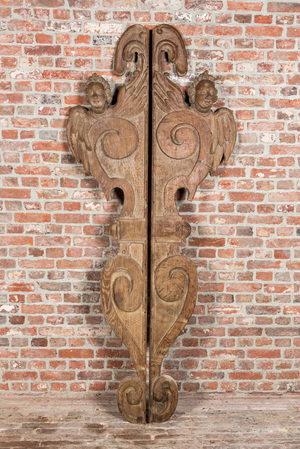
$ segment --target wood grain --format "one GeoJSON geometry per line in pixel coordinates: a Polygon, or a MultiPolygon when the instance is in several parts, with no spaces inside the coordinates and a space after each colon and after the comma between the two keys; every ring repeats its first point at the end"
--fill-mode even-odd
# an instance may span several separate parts
{"type": "Polygon", "coordinates": [[[110,226],[111,235],[119,241],[119,254],[106,264],[102,273],[100,285],[101,300],[105,317],[114,331],[122,340],[130,352],[136,366],[137,378],[132,377],[124,379],[121,383],[118,392],[118,406],[124,418],[133,423],[146,422],[146,362],[147,320],[147,269],[148,257],[147,253],[148,155],[148,100],[149,78],[149,29],[136,25],[127,29],[118,42],[115,54],[114,65],[116,73],[121,75],[125,72],[128,62],[137,59],[135,70],[131,81],[120,88],[115,106],[110,105],[111,94],[106,81],[94,74],[87,82],[87,98],[91,105],[90,110],[79,106],[71,109],[68,121],[67,132],[70,147],[76,159],[82,162],[87,174],[91,173],[100,183],[107,199],[110,199],[112,190],[116,188],[122,189],[124,196],[124,202],[119,219],[110,226]]]}
{"type": "Polygon", "coordinates": [[[172,82],[164,71],[164,62],[166,53],[169,62],[174,63],[174,68],[179,76],[185,75],[187,68],[187,59],[183,40],[177,30],[168,25],[161,25],[152,31],[152,143],[151,236],[151,260],[150,351],[149,374],[149,416],[150,422],[156,421],[161,422],[167,420],[176,409],[178,395],[175,381],[160,374],[163,358],[174,341],[185,326],[195,308],[197,293],[197,275],[195,265],[180,253],[180,242],[190,234],[190,228],[178,214],[175,199],[177,190],[184,188],[188,191],[188,200],[192,201],[198,186],[209,172],[213,173],[223,158],[228,159],[234,146],[236,136],[235,125],[232,113],[225,107],[213,114],[211,107],[218,97],[214,82],[207,72],[197,78],[191,89],[191,107],[184,100],[181,89],[172,82]]]}
{"type": "Polygon", "coordinates": [[[213,78],[206,72],[197,76],[189,91],[190,105],[185,102],[181,89],[171,81],[165,71],[166,55],[179,76],[185,75],[187,68],[187,57],[184,42],[179,32],[171,25],[161,25],[152,30],[152,45],[150,49],[150,30],[140,25],[134,25],[126,30],[120,38],[115,53],[114,68],[117,75],[123,75],[129,62],[135,61],[135,70],[130,81],[119,89],[116,105],[111,106],[112,93],[106,79],[94,74],[86,81],[86,96],[92,108],[77,106],[71,109],[67,125],[67,136],[71,150],[77,161],[82,163],[86,174],[92,174],[100,183],[108,200],[114,188],[121,188],[124,194],[124,202],[119,219],[110,225],[110,235],[119,241],[119,254],[104,265],[101,278],[100,291],[104,314],[112,328],[127,347],[135,363],[137,377],[127,377],[120,384],[118,391],[118,407],[124,418],[133,423],[145,423],[147,418],[146,407],[147,299],[150,295],[150,321],[149,392],[148,421],[153,422],[162,422],[170,418],[176,409],[178,397],[177,384],[171,377],[161,375],[162,361],[169,348],[185,326],[195,307],[197,292],[197,274],[195,265],[180,252],[180,243],[192,232],[189,224],[180,217],[175,202],[176,192],[181,188],[188,190],[188,200],[192,201],[199,184],[209,173],[213,174],[222,160],[228,161],[234,147],[236,136],[236,127],[232,112],[225,107],[213,112],[211,108],[217,98],[217,90],[213,78]],[[149,124],[152,132],[152,147],[149,149],[149,124]],[[150,264],[150,292],[148,292],[148,264],[150,264]],[[149,67],[149,55],[152,51],[152,68],[149,67]],[[153,84],[149,85],[149,70],[153,84]],[[148,197],[151,207],[148,215],[148,197]]]}

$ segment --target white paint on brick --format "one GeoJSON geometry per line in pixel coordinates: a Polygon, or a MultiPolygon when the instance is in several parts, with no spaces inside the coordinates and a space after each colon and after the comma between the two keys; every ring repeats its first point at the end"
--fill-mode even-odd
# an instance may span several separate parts
{"type": "Polygon", "coordinates": [[[42,73],[40,70],[28,71],[20,70],[16,70],[12,72],[11,71],[10,76],[11,78],[21,80],[31,79],[36,80],[41,80],[43,77],[42,73]]]}
{"type": "Polygon", "coordinates": [[[0,313],[9,313],[16,310],[16,306],[12,305],[1,305],[0,308],[0,313]]]}

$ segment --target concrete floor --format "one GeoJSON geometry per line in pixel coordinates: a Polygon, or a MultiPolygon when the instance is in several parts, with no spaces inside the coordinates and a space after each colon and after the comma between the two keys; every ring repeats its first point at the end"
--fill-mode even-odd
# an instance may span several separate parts
{"type": "Polygon", "coordinates": [[[0,448],[10,449],[17,448],[33,449],[37,448],[58,449],[80,448],[107,449],[141,448],[146,449],[193,449],[300,449],[300,395],[286,395],[282,397],[252,396],[237,398],[230,395],[217,395],[213,397],[206,395],[190,395],[180,394],[178,407],[173,417],[167,423],[146,425],[135,425],[125,422],[119,414],[115,395],[102,394],[84,397],[44,395],[46,396],[0,396],[0,448]]]}

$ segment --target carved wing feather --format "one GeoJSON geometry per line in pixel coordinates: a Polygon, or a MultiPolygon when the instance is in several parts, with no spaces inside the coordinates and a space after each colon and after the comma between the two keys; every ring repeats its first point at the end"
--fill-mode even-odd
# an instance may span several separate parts
{"type": "Polygon", "coordinates": [[[223,158],[227,162],[233,150],[236,140],[236,125],[233,114],[229,109],[225,108],[220,108],[214,113],[212,130],[212,134],[213,140],[211,152],[213,155],[211,170],[211,174],[215,171],[221,162],[223,158]]]}
{"type": "Polygon", "coordinates": [[[155,72],[153,84],[153,95],[154,95],[159,107],[165,112],[171,112],[186,108],[181,89],[168,79],[167,73],[162,75],[157,72],[155,72]]]}
{"type": "Polygon", "coordinates": [[[122,86],[118,95],[117,103],[114,108],[113,114],[121,117],[128,118],[133,117],[139,114],[144,108],[148,98],[148,82],[147,84],[148,73],[144,70],[141,71],[137,70],[134,75],[134,79],[127,85],[122,86]]]}
{"type": "Polygon", "coordinates": [[[91,147],[86,128],[87,122],[87,110],[80,106],[78,106],[71,109],[70,112],[67,124],[67,137],[70,148],[77,162],[82,162],[86,176],[90,174],[90,170],[88,158],[88,153],[91,147]]]}

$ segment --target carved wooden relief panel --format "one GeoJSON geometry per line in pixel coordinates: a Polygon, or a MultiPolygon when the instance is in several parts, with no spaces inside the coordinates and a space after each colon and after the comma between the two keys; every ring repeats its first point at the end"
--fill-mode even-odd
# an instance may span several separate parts
{"type": "Polygon", "coordinates": [[[116,104],[112,107],[110,85],[101,77],[94,73],[86,82],[86,97],[92,108],[74,107],[70,111],[67,127],[68,143],[77,161],[82,163],[86,174],[92,174],[100,183],[108,200],[114,188],[121,188],[124,194],[124,202],[119,219],[110,226],[110,233],[119,243],[119,254],[106,263],[101,276],[100,291],[104,314],[111,327],[126,345],[135,363],[137,376],[124,378],[118,389],[118,406],[124,418],[132,423],[161,422],[167,420],[176,409],[178,395],[176,382],[170,376],[160,376],[162,360],[173,342],[185,326],[194,309],[197,295],[197,274],[195,264],[180,252],[180,242],[190,234],[190,226],[178,214],[175,199],[177,190],[183,188],[188,191],[188,199],[192,201],[198,185],[209,173],[213,174],[222,159],[228,160],[235,144],[236,128],[232,112],[224,107],[212,113],[211,108],[218,98],[213,78],[206,72],[197,77],[189,91],[190,106],[185,102],[181,89],[170,80],[164,70],[166,55],[180,77],[186,74],[187,58],[184,43],[178,31],[170,25],[161,25],[152,30],[152,45],[150,49],[150,30],[140,25],[134,25],[124,32],[117,45],[114,61],[114,70],[119,75],[125,74],[128,62],[135,61],[136,67],[131,81],[120,88],[116,104]],[[147,339],[149,342],[149,401],[146,400],[147,339]],[[148,318],[148,296],[150,303],[148,318]]]}

